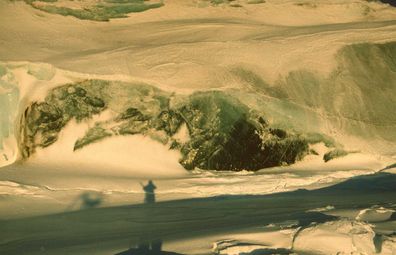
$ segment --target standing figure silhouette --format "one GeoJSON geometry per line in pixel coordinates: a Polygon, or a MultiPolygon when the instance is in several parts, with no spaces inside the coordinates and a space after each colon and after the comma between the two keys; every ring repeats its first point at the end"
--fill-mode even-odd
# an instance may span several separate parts
{"type": "Polygon", "coordinates": [[[149,180],[147,184],[147,185],[144,186],[142,183],[143,190],[145,191],[145,200],[144,202],[148,204],[149,203],[155,203],[155,189],[157,188],[154,184],[152,180],[149,180]]]}
{"type": "MultiPolygon", "coordinates": [[[[142,228],[139,237],[138,235],[138,240],[134,247],[129,246],[131,247],[127,250],[114,255],[183,255],[176,253],[172,252],[162,251],[162,246],[163,242],[160,236],[155,229],[150,228],[146,229],[142,228]]],[[[157,188],[154,184],[152,180],[149,180],[147,184],[140,183],[145,193],[144,204],[155,204],[155,189],[157,188]]],[[[150,210],[146,211],[142,217],[145,222],[153,224],[156,221],[155,216],[155,206],[151,206],[150,210]],[[150,213],[153,212],[154,214],[150,213]]]]}

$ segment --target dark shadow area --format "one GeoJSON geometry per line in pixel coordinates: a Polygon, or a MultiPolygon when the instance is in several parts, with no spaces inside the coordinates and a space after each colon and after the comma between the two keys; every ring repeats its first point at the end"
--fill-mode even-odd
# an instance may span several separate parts
{"type": "Polygon", "coordinates": [[[98,207],[102,204],[103,200],[103,196],[102,194],[98,192],[87,191],[85,192],[84,192],[78,197],[74,200],[72,204],[69,205],[65,211],[69,211],[78,208],[81,210],[90,209],[98,207]]]}
{"type": "Polygon", "coordinates": [[[394,168],[396,168],[396,163],[392,164],[380,170],[382,171],[394,168]]]}
{"type": "Polygon", "coordinates": [[[88,209],[97,207],[101,204],[103,199],[101,194],[97,193],[89,192],[85,192],[80,196],[81,202],[81,209],[88,209]]]}
{"type": "Polygon", "coordinates": [[[129,248],[131,249],[118,253],[114,254],[117,255],[183,255],[183,254],[171,252],[163,251],[147,251],[146,249],[138,248],[129,248]]]}
{"type": "Polygon", "coordinates": [[[382,251],[382,245],[383,241],[382,239],[382,235],[376,234],[375,235],[373,239],[373,242],[375,247],[376,253],[381,253],[382,251]]]}
{"type": "MultiPolygon", "coordinates": [[[[295,253],[287,249],[280,248],[278,249],[260,249],[254,250],[253,252],[246,254],[249,255],[284,255],[295,254],[295,253]]],[[[244,255],[243,252],[242,255],[244,255]]]]}
{"type": "Polygon", "coordinates": [[[389,220],[394,221],[396,221],[396,212],[394,212],[391,216],[389,220]]]}
{"type": "Polygon", "coordinates": [[[157,188],[154,184],[152,180],[149,180],[147,184],[145,185],[144,185],[141,183],[142,188],[145,193],[145,198],[144,203],[149,204],[154,203],[156,202],[155,197],[155,189],[157,188]]]}
{"type": "Polygon", "coordinates": [[[310,191],[313,193],[334,193],[349,192],[343,194],[347,195],[351,193],[359,193],[365,195],[370,192],[374,193],[391,192],[396,192],[396,175],[389,173],[376,173],[378,174],[365,175],[352,178],[345,181],[332,186],[316,190],[310,191]]]}
{"type": "MultiPolygon", "coordinates": [[[[145,230],[143,229],[141,233],[139,242],[131,248],[131,247],[127,250],[114,255],[183,255],[181,254],[172,252],[162,251],[162,245],[163,241],[157,237],[149,230],[145,230]]],[[[157,188],[152,180],[149,180],[147,184],[140,183],[145,194],[144,204],[148,205],[156,203],[155,195],[155,191],[157,188]]],[[[152,213],[156,211],[149,211],[145,216],[144,220],[147,222],[155,221],[154,214],[152,213]]],[[[133,240],[129,242],[133,244],[133,240]]],[[[157,210],[154,207],[153,210],[157,210]]]]}
{"type": "Polygon", "coordinates": [[[380,0],[380,2],[389,4],[390,5],[396,7],[396,0],[380,0]]]}
{"type": "MultiPolygon", "coordinates": [[[[165,255],[169,254],[170,255],[174,254],[177,255],[177,253],[162,251],[162,240],[153,238],[153,234],[148,231],[143,230],[140,239],[141,239],[136,246],[120,253],[114,255],[165,255]]],[[[145,194],[144,204],[153,204],[156,202],[155,195],[155,191],[157,188],[152,180],[149,180],[147,184],[140,183],[145,194]]],[[[145,215],[145,222],[149,222],[153,220],[153,216],[151,212],[150,212],[145,215]]]]}
{"type": "Polygon", "coordinates": [[[173,254],[162,251],[161,244],[169,241],[235,231],[246,228],[290,221],[297,221],[299,226],[309,226],[313,221],[318,223],[336,219],[335,217],[316,212],[306,211],[331,205],[338,209],[363,209],[375,206],[384,206],[396,203],[396,175],[388,173],[378,173],[352,178],[344,182],[328,187],[315,190],[299,190],[291,192],[263,195],[256,195],[222,196],[207,198],[189,199],[161,202],[154,202],[137,205],[100,208],[20,219],[2,221],[0,235],[0,253],[9,255],[18,254],[39,254],[43,246],[49,254],[63,254],[60,252],[72,248],[77,251],[79,247],[94,247],[110,243],[117,243],[119,248],[113,250],[123,251],[122,243],[134,248],[118,254],[145,254],[136,251],[149,245],[148,250],[160,254],[173,254]]]}

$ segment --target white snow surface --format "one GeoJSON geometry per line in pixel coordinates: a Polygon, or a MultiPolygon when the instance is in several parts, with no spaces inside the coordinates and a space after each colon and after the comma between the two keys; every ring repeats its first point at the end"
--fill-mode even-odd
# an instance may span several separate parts
{"type": "MultiPolygon", "coordinates": [[[[240,1],[243,7],[237,8],[224,5],[212,6],[205,1],[165,0],[163,7],[145,12],[131,14],[129,18],[112,20],[108,22],[96,22],[50,14],[34,9],[21,1],[0,1],[0,40],[2,44],[0,52],[0,65],[6,67],[7,73],[0,80],[19,89],[18,110],[24,109],[27,103],[43,99],[49,89],[65,83],[91,78],[143,82],[157,86],[165,90],[180,93],[190,93],[197,90],[228,89],[245,90],[250,86],[235,74],[236,70],[245,69],[256,73],[266,82],[272,86],[292,71],[309,70],[324,77],[334,70],[336,62],[335,55],[342,47],[357,43],[381,43],[393,41],[396,37],[396,10],[388,5],[361,0],[302,1],[296,0],[279,1],[270,0],[262,4],[245,4],[246,1],[240,1]]],[[[338,140],[348,141],[351,148],[370,149],[368,145],[376,144],[383,149],[394,146],[381,140],[363,143],[354,137],[344,136],[329,120],[321,124],[315,123],[311,125],[326,133],[334,133],[338,140]]],[[[16,148],[0,140],[6,149],[2,153],[11,160],[0,157],[0,166],[11,164],[18,155],[16,148]]],[[[11,112],[9,118],[12,128],[21,112],[11,112]]],[[[179,134],[181,139],[186,139],[186,134],[179,134]]],[[[341,126],[346,124],[341,120],[341,126]]]]}
{"type": "MultiPolygon", "coordinates": [[[[138,180],[157,179],[159,200],[166,199],[234,194],[264,194],[304,188],[322,187],[357,175],[372,173],[394,162],[365,148],[373,142],[369,141],[362,146],[358,138],[346,136],[329,120],[319,123],[312,121],[308,113],[315,112],[316,116],[322,116],[321,112],[304,107],[307,120],[301,120],[320,131],[332,133],[339,140],[350,142],[348,149],[364,148],[359,152],[324,163],[321,156],[328,151],[321,143],[315,146],[318,156],[311,155],[293,166],[268,169],[255,173],[244,171],[237,173],[202,171],[198,170],[188,173],[178,164],[179,154],[144,136],[114,137],[89,146],[73,153],[72,143],[90,123],[70,123],[62,132],[59,141],[47,148],[38,150],[35,156],[24,162],[18,162],[17,144],[13,136],[19,116],[28,103],[43,100],[48,90],[62,84],[89,79],[116,80],[151,84],[169,92],[188,94],[195,91],[234,89],[239,92],[250,88],[234,74],[241,68],[253,71],[270,84],[281,79],[291,71],[300,70],[309,70],[322,76],[328,75],[336,65],[335,53],[345,46],[358,43],[381,43],[393,41],[396,37],[396,9],[384,4],[359,0],[304,1],[292,0],[283,1],[267,0],[265,4],[244,4],[242,8],[223,6],[203,6],[198,3],[203,1],[165,0],[163,7],[145,12],[131,14],[129,18],[112,20],[108,22],[95,22],[41,12],[20,1],[0,1],[0,67],[7,72],[0,77],[0,94],[10,96],[14,88],[18,91],[17,102],[7,99],[16,109],[1,112],[10,129],[10,137],[1,137],[0,156],[0,177],[2,194],[21,197],[27,192],[53,199],[60,204],[67,203],[57,199],[61,190],[69,200],[75,191],[92,190],[109,194],[142,194],[138,180]]],[[[174,138],[185,140],[189,138],[184,127],[174,138]]],[[[394,144],[390,144],[378,139],[379,146],[394,148],[394,144]]],[[[295,112],[284,112],[276,107],[275,114],[291,115],[295,112]]],[[[267,98],[277,103],[279,99],[267,98]]],[[[131,200],[138,201],[140,197],[131,200]]]]}
{"type": "Polygon", "coordinates": [[[394,212],[396,212],[392,209],[388,209],[383,207],[378,207],[380,208],[371,208],[365,209],[360,211],[356,218],[357,220],[369,222],[379,222],[389,220],[394,212]]]}
{"type": "Polygon", "coordinates": [[[396,249],[395,238],[391,236],[383,236],[380,249],[376,248],[374,241],[375,233],[372,225],[363,222],[346,219],[341,219],[319,224],[314,224],[302,230],[292,228],[285,230],[266,231],[262,230],[262,232],[254,231],[250,233],[239,234],[235,233],[228,236],[238,238],[236,239],[225,239],[219,240],[213,243],[213,250],[217,252],[216,254],[233,255],[253,254],[254,251],[260,249],[278,249],[283,248],[293,254],[342,255],[370,255],[374,254],[391,255],[395,254],[396,249]]]}

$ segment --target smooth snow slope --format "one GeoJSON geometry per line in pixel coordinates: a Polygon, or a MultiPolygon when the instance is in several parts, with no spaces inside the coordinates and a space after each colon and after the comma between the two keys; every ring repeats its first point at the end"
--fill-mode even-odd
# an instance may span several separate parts
{"type": "Polygon", "coordinates": [[[332,1],[315,1],[315,7],[295,5],[299,1],[270,1],[264,4],[254,5],[247,5],[243,8],[221,7],[198,7],[187,1],[165,1],[165,6],[158,9],[136,14],[126,19],[117,19],[110,22],[94,22],[40,12],[23,3],[0,3],[0,21],[2,48],[0,52],[0,60],[36,61],[50,63],[61,68],[87,73],[110,74],[126,74],[136,77],[147,78],[158,83],[180,87],[189,87],[203,88],[236,85],[229,69],[240,66],[245,66],[260,74],[267,82],[274,82],[280,74],[286,74],[291,70],[303,68],[330,72],[334,63],[333,54],[344,45],[359,42],[380,42],[395,39],[396,11],[386,5],[361,1],[332,1]],[[367,15],[365,9],[371,10],[367,15]]]}

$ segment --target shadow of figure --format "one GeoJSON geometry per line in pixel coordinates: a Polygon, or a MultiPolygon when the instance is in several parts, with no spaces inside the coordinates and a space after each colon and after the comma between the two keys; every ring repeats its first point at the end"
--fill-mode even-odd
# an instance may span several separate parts
{"type": "Polygon", "coordinates": [[[147,204],[155,203],[155,189],[157,188],[154,184],[152,180],[149,180],[146,186],[141,183],[141,185],[145,193],[145,198],[144,203],[147,204]]]}
{"type": "MultiPolygon", "coordinates": [[[[182,254],[171,252],[162,251],[162,240],[154,238],[152,233],[147,233],[142,234],[141,240],[138,245],[134,248],[130,248],[127,250],[120,253],[114,255],[182,255],[182,254]]],[[[156,202],[155,195],[155,189],[157,188],[152,180],[149,180],[147,184],[140,183],[145,193],[144,204],[153,204],[156,202]]],[[[152,215],[148,214],[146,220],[147,221],[152,220],[152,215]]]]}
{"type": "Polygon", "coordinates": [[[99,206],[103,201],[103,195],[100,193],[96,192],[92,192],[86,191],[88,192],[84,192],[80,195],[74,201],[66,210],[67,211],[74,209],[75,207],[79,205],[80,209],[81,210],[94,208],[99,206]]]}
{"type": "Polygon", "coordinates": [[[85,192],[80,196],[81,204],[81,209],[87,209],[94,208],[100,205],[101,204],[103,199],[101,194],[97,193],[89,192],[85,192]]]}
{"type": "Polygon", "coordinates": [[[163,251],[159,250],[159,251],[150,250],[139,248],[131,248],[127,250],[116,254],[114,255],[184,255],[182,254],[173,252],[163,251]]]}

